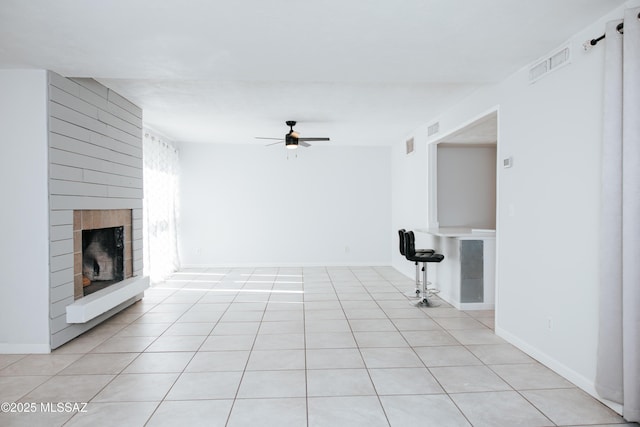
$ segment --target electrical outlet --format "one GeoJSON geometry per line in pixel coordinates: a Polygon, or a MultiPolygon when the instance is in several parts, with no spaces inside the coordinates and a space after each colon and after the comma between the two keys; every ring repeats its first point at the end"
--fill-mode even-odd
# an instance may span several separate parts
{"type": "Polygon", "coordinates": [[[349,246],[345,246],[345,253],[350,253],[350,248],[349,246]]]}

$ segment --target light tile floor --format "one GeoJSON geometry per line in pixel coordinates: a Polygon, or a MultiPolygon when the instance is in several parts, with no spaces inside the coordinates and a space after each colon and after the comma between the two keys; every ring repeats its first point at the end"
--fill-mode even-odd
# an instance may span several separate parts
{"type": "Polygon", "coordinates": [[[459,311],[440,301],[440,307],[418,308],[404,293],[412,290],[412,281],[389,267],[316,267],[312,268],[261,268],[197,269],[182,271],[146,292],[145,299],[48,355],[0,355],[0,402],[36,403],[37,413],[0,413],[1,426],[288,426],[368,426],[536,426],[623,425],[625,421],[608,408],[492,333],[493,311],[459,311]],[[88,402],[85,412],[42,412],[42,402],[88,402]]]}

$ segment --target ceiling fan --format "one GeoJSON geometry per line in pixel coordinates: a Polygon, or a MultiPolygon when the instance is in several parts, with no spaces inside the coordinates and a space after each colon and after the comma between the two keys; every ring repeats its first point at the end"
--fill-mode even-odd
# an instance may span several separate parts
{"type": "Polygon", "coordinates": [[[309,147],[311,144],[308,143],[308,141],[330,141],[330,138],[326,137],[307,137],[301,138],[298,132],[293,130],[293,126],[296,126],[296,121],[286,121],[286,125],[290,127],[290,131],[286,134],[284,138],[255,137],[259,139],[278,140],[273,143],[267,144],[267,146],[272,145],[279,144],[284,142],[287,149],[295,149],[299,146],[305,147],[309,147]]]}

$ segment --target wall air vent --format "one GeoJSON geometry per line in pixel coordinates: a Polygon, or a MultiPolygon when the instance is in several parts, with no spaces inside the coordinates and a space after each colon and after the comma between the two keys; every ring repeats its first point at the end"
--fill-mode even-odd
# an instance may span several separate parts
{"type": "Polygon", "coordinates": [[[428,127],[427,132],[427,136],[431,136],[439,132],[439,122],[436,122],[428,127]]]}
{"type": "Polygon", "coordinates": [[[414,139],[413,137],[407,140],[406,141],[406,153],[407,155],[412,153],[414,150],[414,139]]]}
{"type": "Polygon", "coordinates": [[[532,83],[538,80],[549,73],[569,63],[570,63],[570,48],[567,46],[555,51],[542,59],[535,62],[529,69],[529,82],[532,83]]]}

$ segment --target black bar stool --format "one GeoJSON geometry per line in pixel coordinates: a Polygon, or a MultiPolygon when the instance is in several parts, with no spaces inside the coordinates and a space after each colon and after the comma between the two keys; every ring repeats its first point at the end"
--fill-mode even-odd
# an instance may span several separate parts
{"type": "MultiPolygon", "coordinates": [[[[405,229],[398,230],[399,238],[399,249],[401,254],[406,258],[405,245],[405,235],[407,232],[405,229]]],[[[420,282],[420,268],[419,263],[415,260],[416,272],[416,276],[415,283],[416,281],[415,296],[419,297],[421,293],[420,282]]],[[[414,252],[424,254],[432,254],[436,252],[432,249],[416,249],[414,252]]],[[[411,233],[413,236],[413,231],[410,231],[407,233],[411,233]]]]}
{"type": "Polygon", "coordinates": [[[435,253],[422,253],[416,252],[415,245],[415,237],[412,231],[405,233],[405,257],[410,261],[423,264],[422,297],[419,303],[421,305],[432,306],[427,297],[427,263],[439,263],[444,259],[444,255],[435,253]]]}

